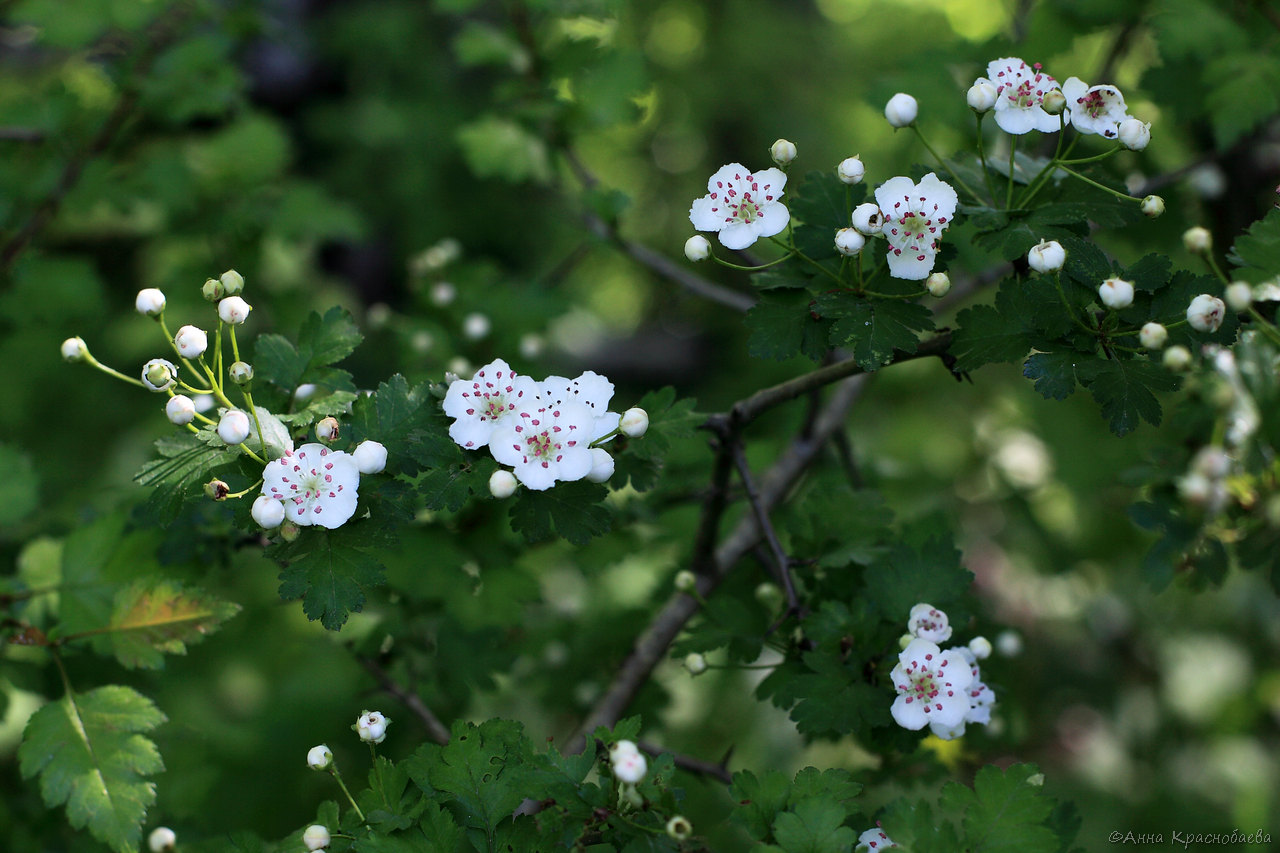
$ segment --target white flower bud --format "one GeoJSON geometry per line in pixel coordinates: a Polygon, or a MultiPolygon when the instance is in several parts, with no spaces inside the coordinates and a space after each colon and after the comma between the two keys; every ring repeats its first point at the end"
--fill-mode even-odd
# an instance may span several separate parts
{"type": "Polygon", "coordinates": [[[1226,304],[1235,312],[1243,312],[1248,310],[1252,303],[1253,297],[1252,285],[1243,281],[1233,281],[1226,288],[1224,294],[1226,304]]]}
{"type": "Polygon", "coordinates": [[[136,310],[140,313],[148,316],[157,317],[165,310],[166,298],[162,291],[156,288],[146,288],[139,291],[136,297],[135,304],[136,310]]]}
{"type": "Polygon", "coordinates": [[[1155,195],[1148,195],[1142,201],[1140,207],[1142,213],[1149,218],[1156,218],[1162,215],[1165,210],[1165,203],[1162,197],[1155,195]]]}
{"type": "Polygon", "coordinates": [[[87,346],[81,337],[73,337],[64,340],[61,346],[61,353],[63,358],[69,362],[76,362],[84,360],[88,353],[87,346]]]}
{"type": "Polygon", "coordinates": [[[150,390],[158,392],[166,391],[174,384],[177,373],[177,367],[167,360],[156,358],[145,363],[142,371],[141,378],[143,382],[150,390]]]}
{"type": "Polygon", "coordinates": [[[995,644],[996,649],[1002,656],[1011,657],[1015,657],[1020,654],[1023,648],[1023,642],[1019,633],[1010,629],[1002,632],[998,635],[995,644]]]}
{"type": "Polygon", "coordinates": [[[697,653],[690,653],[684,659],[683,664],[686,669],[691,675],[696,676],[705,672],[708,668],[704,655],[697,653]]]}
{"type": "Polygon", "coordinates": [[[615,461],[611,455],[602,448],[590,448],[592,466],[586,477],[590,481],[596,483],[603,483],[609,480],[615,469],[615,461]]]}
{"type": "Polygon", "coordinates": [[[1221,167],[1212,162],[1207,162],[1190,170],[1186,176],[1187,182],[1197,194],[1206,199],[1217,199],[1225,193],[1228,187],[1227,178],[1221,167]]]}
{"type": "Polygon", "coordinates": [[[711,254],[711,247],[709,241],[701,235],[694,235],[686,240],[684,247],[684,253],[687,259],[693,262],[698,262],[706,259],[711,254]]]}
{"type": "Polygon", "coordinates": [[[235,384],[243,386],[250,382],[253,379],[254,373],[253,367],[248,363],[241,361],[235,361],[228,369],[228,375],[235,384]]]}
{"type": "Polygon", "coordinates": [[[1156,322],[1148,322],[1140,329],[1139,340],[1142,346],[1149,350],[1158,350],[1164,346],[1168,337],[1168,332],[1165,326],[1156,322]]]}
{"type": "Polygon", "coordinates": [[[430,299],[434,305],[443,307],[452,303],[456,297],[457,293],[456,287],[451,283],[446,281],[442,281],[433,285],[430,292],[430,299]]]}
{"type": "Polygon", "coordinates": [[[218,436],[228,445],[239,445],[249,437],[251,427],[248,415],[243,411],[236,409],[229,409],[221,417],[217,429],[218,436]]]}
{"type": "Polygon", "coordinates": [[[979,78],[970,88],[967,93],[967,102],[970,108],[981,114],[993,109],[997,101],[998,94],[994,85],[989,79],[979,78]]]}
{"type": "Polygon", "coordinates": [[[1099,297],[1105,306],[1114,310],[1120,310],[1131,305],[1134,298],[1134,288],[1133,283],[1119,278],[1114,277],[1104,280],[1098,289],[1099,297]]]}
{"type": "Polygon", "coordinates": [[[854,229],[866,236],[871,236],[881,233],[884,221],[884,217],[877,204],[870,202],[859,204],[853,211],[851,217],[851,223],[854,229]]]}
{"type": "Polygon", "coordinates": [[[221,320],[225,323],[236,325],[242,325],[246,320],[252,308],[245,300],[238,296],[230,296],[221,300],[218,304],[218,313],[221,320]]]}
{"type": "Polygon", "coordinates": [[[1205,227],[1195,226],[1186,230],[1181,237],[1186,251],[1196,254],[1204,253],[1212,249],[1212,235],[1205,227]]]}
{"type": "Polygon", "coordinates": [[[376,744],[381,743],[385,740],[387,727],[392,721],[384,716],[381,712],[364,710],[353,727],[362,741],[376,744]]]}
{"type": "Polygon", "coordinates": [[[1191,327],[1197,331],[1215,333],[1222,324],[1225,314],[1226,307],[1222,300],[1209,294],[1201,294],[1193,299],[1186,312],[1186,317],[1191,327]]]}
{"type": "Polygon", "coordinates": [[[328,847],[331,839],[329,830],[323,825],[315,824],[310,826],[304,831],[302,839],[308,851],[315,851],[328,847]]]}
{"type": "Polygon", "coordinates": [[[685,570],[680,570],[675,576],[673,585],[678,591],[686,593],[691,593],[696,590],[697,583],[695,573],[687,569],[685,570]]]}
{"type": "Polygon", "coordinates": [[[669,837],[675,840],[680,841],[688,839],[692,833],[692,825],[686,818],[681,815],[675,815],[666,823],[666,832],[669,837]]]}
{"type": "Polygon", "coordinates": [[[174,343],[181,356],[188,359],[197,358],[205,352],[208,343],[206,331],[191,325],[186,325],[181,327],[175,336],[174,343]]]}
{"type": "Polygon", "coordinates": [[[1146,148],[1151,138],[1150,123],[1145,123],[1135,118],[1127,118],[1118,125],[1118,139],[1125,148],[1135,151],[1140,151],[1146,148]]]}
{"type": "Polygon", "coordinates": [[[168,400],[165,407],[166,415],[172,423],[179,426],[188,424],[193,420],[196,412],[194,403],[189,397],[182,395],[175,395],[168,400]]]}
{"type": "Polygon", "coordinates": [[[1192,355],[1189,349],[1181,345],[1174,345],[1165,351],[1162,358],[1163,365],[1172,370],[1180,372],[1188,369],[1192,361],[1192,355]]]}
{"type": "Polygon", "coordinates": [[[845,159],[838,164],[837,171],[838,178],[844,183],[852,185],[862,182],[865,172],[865,168],[859,156],[856,155],[845,159]]]}
{"type": "Polygon", "coordinates": [[[921,638],[933,643],[943,643],[951,637],[952,631],[947,614],[927,603],[922,602],[915,605],[909,610],[908,630],[914,637],[921,638]]]}
{"type": "Polygon", "coordinates": [[[611,763],[618,761],[622,756],[629,755],[639,754],[639,750],[636,744],[632,741],[624,739],[614,744],[609,751],[609,759],[611,763]]]}
{"type": "Polygon", "coordinates": [[[1046,273],[1061,270],[1065,262],[1066,253],[1062,246],[1056,241],[1041,241],[1028,252],[1027,259],[1029,266],[1034,270],[1041,273],[1046,273]]]}
{"type": "Polygon", "coordinates": [[[790,164],[794,160],[797,155],[797,148],[795,144],[785,139],[780,138],[774,142],[770,149],[770,155],[774,162],[779,166],[784,167],[790,164]]]}
{"type": "Polygon", "coordinates": [[[632,438],[638,438],[645,434],[649,425],[649,418],[647,413],[643,408],[634,407],[625,411],[622,415],[619,422],[619,429],[622,434],[632,438]]]}
{"type": "Polygon", "coordinates": [[[305,383],[297,387],[293,395],[296,403],[304,403],[314,395],[317,389],[316,385],[312,383],[305,383]]]}
{"type": "Polygon", "coordinates": [[[251,515],[255,522],[265,529],[272,529],[278,527],[283,522],[285,515],[285,506],[281,500],[262,495],[256,498],[251,508],[251,515]]]}
{"type": "Polygon", "coordinates": [[[784,599],[784,592],[775,584],[768,581],[763,581],[757,585],[753,592],[753,596],[757,602],[767,609],[773,610],[779,607],[782,603],[784,599]]]}
{"type": "Polygon", "coordinates": [[[982,636],[977,636],[968,645],[969,650],[977,660],[985,660],[991,655],[993,648],[989,640],[982,636]]]}
{"type": "Polygon", "coordinates": [[[360,474],[374,474],[382,472],[385,468],[388,456],[385,446],[375,440],[364,440],[351,452],[360,474]]]}
{"type": "Polygon", "coordinates": [[[861,251],[865,244],[866,240],[865,236],[853,228],[843,228],[836,232],[834,243],[835,247],[843,256],[855,256],[861,251]]]}
{"type": "Polygon", "coordinates": [[[218,279],[208,278],[202,287],[202,296],[206,301],[214,303],[218,302],[227,295],[225,287],[218,279]]]}
{"type": "Polygon", "coordinates": [[[951,282],[947,273],[940,271],[929,275],[925,282],[925,287],[930,294],[936,298],[940,298],[948,293],[951,288],[951,282]]]}
{"type": "Polygon", "coordinates": [[[895,128],[900,128],[908,126],[914,122],[918,113],[918,104],[915,98],[905,93],[897,93],[887,103],[884,112],[886,118],[891,126],[895,128]]]}
{"type": "Polygon", "coordinates": [[[318,440],[324,442],[331,442],[337,439],[340,434],[340,426],[336,418],[328,416],[316,423],[315,428],[315,435],[318,440]]]}
{"type": "Polygon", "coordinates": [[[148,847],[151,853],[169,853],[175,849],[176,843],[176,834],[172,829],[162,826],[153,830],[148,837],[148,847]]]}
{"type": "Polygon", "coordinates": [[[234,270],[228,270],[221,275],[219,279],[224,288],[226,294],[232,296],[238,294],[243,290],[244,284],[243,276],[234,270]]]}
{"type": "Polygon", "coordinates": [[[1064,94],[1060,89],[1056,88],[1050,90],[1044,94],[1042,101],[1041,106],[1045,113],[1054,116],[1060,115],[1065,110],[1067,102],[1064,94]]]}
{"type": "Polygon", "coordinates": [[[900,650],[905,650],[916,638],[914,634],[910,633],[906,633],[900,636],[898,643],[900,650]]]}
{"type": "Polygon", "coordinates": [[[463,335],[470,340],[479,340],[487,336],[491,329],[491,323],[489,317],[479,312],[473,312],[465,317],[463,323],[463,335]]]}
{"type": "Polygon", "coordinates": [[[320,744],[310,749],[307,754],[307,763],[310,768],[314,770],[326,770],[333,764],[333,756],[331,750],[324,744],[320,744]]]}
{"type": "Polygon", "coordinates": [[[512,472],[504,469],[499,469],[491,475],[488,485],[492,496],[498,499],[504,499],[510,497],[515,491],[517,487],[517,481],[512,472]]]}
{"type": "MultiPolygon", "coordinates": [[[[612,771],[614,776],[621,782],[633,785],[642,781],[647,771],[647,761],[644,755],[637,750],[618,753],[616,759],[611,752],[612,771]]],[[[619,743],[629,743],[627,740],[619,743]]]]}

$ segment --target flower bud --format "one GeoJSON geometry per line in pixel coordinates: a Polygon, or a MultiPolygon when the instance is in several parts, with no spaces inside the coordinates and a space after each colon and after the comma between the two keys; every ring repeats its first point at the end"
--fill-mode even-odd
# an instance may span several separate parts
{"type": "Polygon", "coordinates": [[[697,653],[689,653],[684,659],[683,664],[686,669],[691,675],[696,676],[705,672],[708,668],[704,655],[697,653]]]}
{"type": "Polygon", "coordinates": [[[1148,195],[1142,201],[1140,207],[1142,213],[1149,218],[1155,218],[1161,216],[1165,210],[1165,203],[1162,197],[1155,195],[1148,195]]]}
{"type": "Polygon", "coordinates": [[[693,593],[696,589],[697,583],[695,573],[687,569],[685,570],[680,570],[675,576],[673,585],[678,591],[686,593],[693,593]]]}
{"type": "Polygon", "coordinates": [[[325,825],[315,824],[308,827],[303,834],[302,839],[308,851],[315,851],[328,847],[331,840],[330,833],[325,825]]]}
{"type": "Polygon", "coordinates": [[[381,712],[364,710],[352,728],[364,742],[377,744],[384,742],[386,735],[386,729],[392,721],[384,716],[381,712]]]}
{"type": "Polygon", "coordinates": [[[180,355],[185,358],[190,359],[197,358],[205,352],[208,343],[206,331],[191,325],[186,325],[181,327],[175,336],[174,343],[180,355]]]}
{"type": "MultiPolygon", "coordinates": [[[[621,782],[634,785],[642,781],[647,771],[647,761],[644,755],[633,747],[631,751],[619,751],[615,746],[615,751],[611,753],[611,762],[613,775],[621,782]]],[[[628,741],[622,741],[619,746],[623,743],[631,743],[628,741]]]]}
{"type": "Polygon", "coordinates": [[[618,428],[623,435],[633,438],[642,437],[646,432],[649,425],[649,418],[645,409],[634,407],[625,411],[620,419],[618,428]]]}
{"type": "Polygon", "coordinates": [[[336,418],[329,416],[320,420],[315,427],[315,435],[318,440],[326,443],[335,441],[340,436],[340,426],[336,418]]]}
{"type": "Polygon", "coordinates": [[[1211,480],[1220,480],[1226,477],[1231,468],[1231,458],[1221,446],[1210,445],[1200,449],[1191,462],[1191,470],[1211,480]]]}
{"type": "Polygon", "coordinates": [[[985,660],[991,655],[993,648],[991,643],[984,636],[979,636],[972,639],[968,645],[969,650],[977,660],[985,660]]]}
{"type": "Polygon", "coordinates": [[[385,446],[375,440],[364,440],[351,452],[360,474],[374,474],[382,472],[385,468],[388,455],[385,446]]]}
{"type": "Polygon", "coordinates": [[[1010,629],[1002,632],[998,635],[995,644],[997,651],[1002,655],[1006,657],[1014,657],[1019,656],[1023,648],[1023,640],[1019,633],[1010,629]]]}
{"type": "Polygon", "coordinates": [[[865,168],[859,156],[856,155],[845,159],[838,164],[837,171],[838,178],[844,183],[852,185],[860,183],[863,179],[865,172],[865,168]]]}
{"type": "Polygon", "coordinates": [[[851,217],[851,223],[854,229],[866,236],[871,236],[881,233],[884,221],[884,217],[877,204],[870,202],[859,204],[853,211],[851,217]]]}
{"type": "Polygon", "coordinates": [[[238,294],[244,289],[244,280],[241,274],[234,270],[228,270],[221,275],[219,280],[228,296],[233,296],[238,294]]]}
{"type": "Polygon", "coordinates": [[[769,610],[776,610],[784,602],[784,594],[777,584],[767,581],[758,584],[753,591],[753,596],[758,603],[769,610]]]}
{"type": "Polygon", "coordinates": [[[1253,294],[1252,286],[1248,283],[1243,281],[1233,281],[1225,289],[1224,296],[1226,304],[1235,312],[1243,312],[1248,310],[1252,304],[1253,294]]]}
{"type": "Polygon", "coordinates": [[[1180,372],[1188,369],[1192,361],[1192,355],[1189,349],[1181,345],[1175,345],[1165,350],[1162,359],[1164,366],[1172,370],[1180,372]]]}
{"type": "Polygon", "coordinates": [[[1225,314],[1226,307],[1222,300],[1208,294],[1201,294],[1193,299],[1186,312],[1186,317],[1191,327],[1197,331],[1215,333],[1222,324],[1225,314]]]}
{"type": "Polygon", "coordinates": [[[1118,129],[1118,139],[1125,148],[1135,151],[1140,151],[1146,148],[1151,138],[1149,121],[1145,123],[1135,118],[1128,118],[1120,123],[1118,129]]]}
{"type": "Polygon", "coordinates": [[[951,288],[951,282],[947,273],[940,271],[929,275],[925,282],[925,287],[930,294],[936,298],[940,298],[948,293],[951,288]]]}
{"type": "Polygon", "coordinates": [[[333,763],[333,755],[330,749],[324,744],[320,744],[310,749],[307,754],[307,766],[314,770],[327,770],[333,763]]]}
{"type": "Polygon", "coordinates": [[[464,319],[462,330],[464,337],[474,341],[482,339],[488,335],[491,329],[490,319],[484,314],[477,312],[469,313],[464,319]]]}
{"type": "Polygon", "coordinates": [[[250,421],[248,415],[243,411],[236,409],[229,409],[221,416],[217,429],[218,436],[228,445],[238,445],[245,441],[250,433],[250,421]]]}
{"type": "Polygon", "coordinates": [[[590,482],[601,483],[608,481],[615,471],[615,460],[604,448],[590,448],[592,466],[586,477],[590,482]]]}
{"type": "Polygon", "coordinates": [[[61,353],[63,358],[68,362],[77,362],[85,360],[88,353],[87,346],[81,337],[73,337],[64,340],[61,346],[61,353]]]}
{"type": "Polygon", "coordinates": [[[254,376],[254,371],[251,365],[242,361],[236,361],[228,368],[228,374],[231,379],[236,385],[243,386],[251,382],[254,376]]]}
{"type": "Polygon", "coordinates": [[[216,303],[226,297],[226,290],[223,284],[217,279],[209,278],[202,286],[202,295],[205,300],[212,303],[216,303]]]}
{"type": "Polygon", "coordinates": [[[1061,89],[1056,88],[1050,90],[1044,94],[1042,101],[1041,107],[1047,114],[1056,116],[1062,114],[1066,107],[1066,98],[1061,89]]]}
{"type": "Polygon", "coordinates": [[[1212,235],[1205,227],[1195,226],[1188,229],[1182,234],[1182,241],[1187,251],[1196,254],[1207,253],[1212,247],[1212,235]]]}
{"type": "Polygon", "coordinates": [[[996,104],[998,96],[997,90],[992,82],[984,78],[979,78],[969,89],[966,96],[969,107],[979,114],[985,113],[993,109],[996,104]]]}
{"type": "Polygon", "coordinates": [[[887,103],[884,112],[886,118],[891,126],[898,128],[909,126],[915,121],[918,113],[918,104],[915,98],[905,93],[897,93],[887,103]]]}
{"type": "Polygon", "coordinates": [[[177,367],[167,360],[157,358],[149,361],[144,364],[141,376],[143,382],[150,390],[158,392],[166,391],[174,384],[177,373],[177,367]]]}
{"type": "Polygon", "coordinates": [[[168,400],[165,407],[166,415],[173,424],[181,426],[189,423],[195,418],[195,404],[189,397],[182,395],[175,395],[168,400]]]}
{"type": "Polygon", "coordinates": [[[148,847],[151,853],[170,853],[175,850],[176,844],[176,834],[172,829],[162,826],[153,830],[148,837],[148,847]]]}
{"type": "Polygon", "coordinates": [[[1134,298],[1134,288],[1133,283],[1119,278],[1113,277],[1105,280],[1098,288],[1099,298],[1105,306],[1114,310],[1120,310],[1131,305],[1134,298]]]}
{"type": "Polygon", "coordinates": [[[866,240],[865,236],[852,227],[839,229],[836,233],[834,243],[835,247],[843,256],[855,256],[861,251],[865,244],[866,240]]]}
{"type": "Polygon", "coordinates": [[[797,149],[795,144],[785,139],[780,138],[774,142],[770,149],[770,153],[771,157],[776,164],[781,167],[787,166],[794,160],[797,155],[797,149]]]}
{"type": "Polygon", "coordinates": [[[255,522],[265,529],[272,529],[280,526],[284,519],[285,513],[285,506],[281,500],[263,495],[256,498],[251,508],[251,515],[255,522]]]}
{"type": "Polygon", "coordinates": [[[452,303],[456,297],[457,293],[456,287],[451,282],[443,281],[433,285],[430,291],[429,297],[432,303],[441,307],[446,306],[452,303]]]}
{"type": "Polygon", "coordinates": [[[230,296],[221,300],[218,304],[218,313],[221,320],[225,323],[233,325],[242,325],[246,320],[252,308],[245,300],[238,296],[230,296]]]}
{"type": "Polygon", "coordinates": [[[224,501],[229,493],[229,486],[223,481],[218,479],[214,479],[205,484],[204,488],[204,492],[206,496],[215,501],[224,501]]]}
{"type": "Polygon", "coordinates": [[[692,835],[692,825],[686,818],[681,815],[675,815],[666,823],[666,832],[669,837],[680,842],[687,839],[692,835]]]}
{"type": "Polygon", "coordinates": [[[900,636],[898,643],[900,650],[905,650],[917,637],[912,633],[906,633],[900,636]]]}
{"type": "Polygon", "coordinates": [[[1065,262],[1066,253],[1062,246],[1056,241],[1041,241],[1028,252],[1027,259],[1029,266],[1034,270],[1041,273],[1053,272],[1062,269],[1065,262]]]}
{"type": "Polygon", "coordinates": [[[166,299],[162,291],[156,288],[146,288],[139,291],[136,297],[135,304],[136,310],[141,314],[153,317],[159,317],[165,309],[166,299]]]}
{"type": "Polygon", "coordinates": [[[294,542],[299,536],[301,532],[300,526],[288,519],[281,523],[279,532],[281,537],[284,542],[289,543],[294,542]]]}
{"type": "Polygon", "coordinates": [[[512,472],[500,468],[491,475],[488,485],[492,496],[498,499],[506,499],[516,492],[517,481],[512,472]]]}
{"type": "Polygon", "coordinates": [[[1139,341],[1143,347],[1149,350],[1158,350],[1164,346],[1168,337],[1168,332],[1165,326],[1156,322],[1147,322],[1139,331],[1139,341]]]}
{"type": "Polygon", "coordinates": [[[704,260],[710,255],[711,249],[709,241],[704,237],[700,235],[695,235],[687,239],[684,245],[684,253],[687,259],[693,262],[698,262],[704,260]]]}

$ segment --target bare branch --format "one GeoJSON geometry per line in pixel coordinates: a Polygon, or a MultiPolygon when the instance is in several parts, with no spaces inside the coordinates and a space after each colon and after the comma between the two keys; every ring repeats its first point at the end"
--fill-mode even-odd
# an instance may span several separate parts
{"type": "Polygon", "coordinates": [[[398,700],[416,716],[426,729],[430,739],[445,746],[450,740],[450,731],[417,694],[396,682],[374,658],[357,656],[358,663],[376,679],[382,690],[398,700]]]}
{"type": "Polygon", "coordinates": [[[0,140],[5,141],[13,141],[31,143],[36,143],[44,141],[46,137],[44,131],[32,128],[6,126],[0,128],[0,140]]]}
{"type": "Polygon", "coordinates": [[[788,609],[783,618],[800,612],[800,605],[791,576],[790,567],[790,559],[783,549],[772,524],[767,511],[761,504],[743,449],[741,441],[736,438],[731,444],[733,458],[759,529],[763,534],[772,556],[778,578],[786,594],[788,609]]]}
{"type": "Polygon", "coordinates": [[[639,749],[651,756],[655,757],[665,754],[671,755],[676,766],[684,770],[700,775],[712,777],[726,784],[732,784],[732,775],[727,768],[729,758],[732,753],[732,749],[717,763],[707,761],[665,749],[654,744],[642,741],[637,744],[639,749]]]}

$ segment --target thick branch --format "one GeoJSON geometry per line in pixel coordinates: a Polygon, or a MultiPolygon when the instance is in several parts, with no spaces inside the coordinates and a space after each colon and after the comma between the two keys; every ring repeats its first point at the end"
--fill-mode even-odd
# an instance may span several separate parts
{"type": "Polygon", "coordinates": [[[377,681],[381,689],[405,705],[420,721],[426,729],[430,738],[441,745],[447,745],[450,739],[450,731],[418,695],[394,681],[374,658],[356,657],[360,663],[377,681]]]}

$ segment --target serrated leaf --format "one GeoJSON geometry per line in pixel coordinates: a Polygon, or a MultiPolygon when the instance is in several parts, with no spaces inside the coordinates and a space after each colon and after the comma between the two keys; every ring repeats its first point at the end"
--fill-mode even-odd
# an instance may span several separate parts
{"type": "Polygon", "coordinates": [[[748,311],[745,322],[749,331],[748,350],[753,357],[781,361],[799,354],[805,350],[805,341],[808,330],[820,324],[812,314],[812,296],[805,290],[777,290],[764,293],[758,303],[748,311]]]}
{"type": "Polygon", "coordinates": [[[1142,291],[1153,292],[1165,286],[1170,281],[1172,260],[1166,255],[1152,253],[1145,256],[1127,268],[1122,275],[1124,279],[1132,281],[1136,291],[1142,291]]]}
{"type": "Polygon", "coordinates": [[[1280,106],[1280,60],[1268,51],[1241,51],[1215,57],[1204,67],[1203,77],[1206,85],[1205,103],[1210,105],[1210,117],[1215,141],[1219,150],[1225,150],[1264,121],[1275,115],[1280,106]]]}
{"type": "Polygon", "coordinates": [[[1087,354],[1072,350],[1064,351],[1034,353],[1026,359],[1023,368],[1023,375],[1034,382],[1035,390],[1047,399],[1064,400],[1074,392],[1077,384],[1075,376],[1075,364],[1081,360],[1093,357],[1087,354]]]}
{"type": "Polygon", "coordinates": [[[494,115],[486,115],[457,129],[455,137],[472,172],[479,178],[499,178],[515,183],[531,180],[539,183],[546,182],[551,176],[551,165],[545,142],[515,121],[494,115]]]}
{"type": "Polygon", "coordinates": [[[384,568],[374,553],[388,542],[388,534],[374,523],[350,522],[335,530],[313,527],[302,531],[297,540],[270,549],[269,554],[282,563],[279,592],[283,600],[303,599],[303,609],[309,619],[320,620],[327,630],[340,630],[350,613],[360,611],[365,601],[365,590],[384,583],[384,568]]]}
{"type": "Polygon", "coordinates": [[[307,382],[323,384],[334,389],[351,391],[349,375],[342,371],[325,369],[350,355],[362,340],[354,320],[346,310],[335,306],[322,316],[316,312],[311,313],[301,329],[296,346],[279,334],[260,335],[255,344],[254,364],[257,375],[290,392],[307,382]]]}
{"type": "Polygon", "coordinates": [[[240,611],[239,605],[218,599],[200,590],[183,588],[179,582],[167,580],[142,580],[133,583],[116,593],[113,616],[103,631],[108,633],[115,658],[126,668],[161,668],[164,654],[185,654],[187,645],[197,642],[240,611]]]}
{"type": "Polygon", "coordinates": [[[42,798],[50,808],[66,803],[68,820],[74,828],[88,828],[92,835],[117,851],[133,853],[141,839],[141,826],[155,798],[155,785],[144,779],[165,769],[155,744],[143,735],[167,720],[149,699],[128,687],[112,685],[73,695],[40,708],[28,721],[18,753],[23,778],[39,775],[42,798]]]}
{"type": "Polygon", "coordinates": [[[858,836],[853,830],[842,825],[846,815],[845,810],[829,800],[812,799],[803,801],[794,810],[778,814],[774,822],[773,833],[778,845],[788,853],[846,853],[857,840],[858,836]]]}
{"type": "Polygon", "coordinates": [[[433,467],[453,461],[460,454],[457,445],[449,439],[442,420],[430,417],[435,413],[435,401],[425,383],[412,388],[402,374],[396,374],[381,383],[373,394],[360,397],[352,404],[351,423],[353,441],[373,440],[385,445],[388,454],[387,469],[391,473],[416,471],[415,461],[426,467],[433,467]]]}
{"type": "Polygon", "coordinates": [[[948,539],[937,537],[927,541],[919,551],[904,544],[897,545],[867,573],[865,584],[867,598],[878,606],[889,620],[906,620],[912,606],[921,601],[928,602],[946,611],[966,593],[974,576],[961,565],[959,552],[948,539]]]}
{"type": "Polygon", "coordinates": [[[672,440],[691,437],[699,425],[706,419],[695,411],[696,401],[692,398],[677,399],[674,387],[667,386],[661,389],[647,393],[636,405],[646,411],[649,416],[649,427],[642,439],[630,442],[628,451],[644,458],[655,458],[666,454],[670,449],[672,440]]]}
{"type": "Polygon", "coordinates": [[[779,771],[765,771],[758,777],[750,771],[740,771],[734,774],[730,794],[740,806],[733,811],[733,818],[745,825],[749,833],[758,841],[763,841],[770,837],[773,823],[777,814],[786,808],[791,788],[791,780],[779,771]]]}
{"type": "Polygon", "coordinates": [[[964,815],[962,823],[967,843],[965,848],[978,853],[1057,853],[1059,846],[1057,836],[1045,823],[1054,809],[1054,801],[1044,795],[1042,787],[1030,784],[1028,780],[1039,772],[1034,765],[1020,764],[1003,771],[989,764],[977,772],[972,790],[957,783],[949,783],[944,789],[941,801],[944,809],[964,815]]]}
{"type": "Polygon", "coordinates": [[[458,464],[443,468],[437,468],[428,472],[419,479],[416,488],[417,493],[422,497],[425,507],[432,510],[446,509],[451,512],[457,512],[466,504],[473,490],[472,483],[478,479],[471,466],[458,464]]]}
{"type": "Polygon", "coordinates": [[[994,306],[978,305],[961,311],[956,318],[957,327],[953,334],[950,352],[956,357],[955,370],[968,371],[989,363],[1011,362],[1021,360],[1032,347],[1032,336],[1023,329],[1020,318],[1005,316],[994,306]]]}
{"type": "Polygon", "coordinates": [[[1256,284],[1271,277],[1280,269],[1280,210],[1272,209],[1264,218],[1252,224],[1234,243],[1228,256],[1228,261],[1241,268],[1235,271],[1234,278],[1241,278],[1256,284]]]}
{"type": "Polygon", "coordinates": [[[235,456],[224,446],[207,446],[192,435],[188,434],[180,437],[167,437],[155,441],[160,458],[146,462],[134,477],[134,481],[150,490],[144,511],[166,520],[175,516],[185,501],[198,494],[202,485],[212,479],[215,471],[236,461],[235,456]]]}
{"type": "Polygon", "coordinates": [[[1096,359],[1077,364],[1077,375],[1101,407],[1103,415],[1116,435],[1122,436],[1136,429],[1142,419],[1154,425],[1159,425],[1163,413],[1154,392],[1175,390],[1180,384],[1179,379],[1163,366],[1141,359],[1096,359]]]}
{"type": "Polygon", "coordinates": [[[822,315],[835,320],[828,335],[831,346],[849,346],[855,360],[863,370],[873,371],[892,361],[894,352],[914,353],[919,345],[918,333],[934,328],[932,314],[924,306],[914,302],[893,299],[855,300],[843,293],[819,300],[822,315]]]}
{"type": "Polygon", "coordinates": [[[552,488],[542,491],[522,489],[509,512],[512,528],[523,535],[528,543],[545,540],[556,534],[576,545],[584,545],[592,538],[608,531],[611,525],[611,514],[603,503],[609,492],[604,486],[584,481],[556,483],[552,488]]]}

